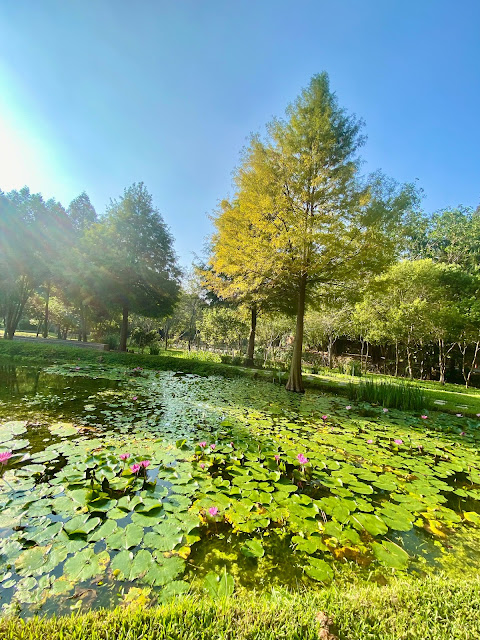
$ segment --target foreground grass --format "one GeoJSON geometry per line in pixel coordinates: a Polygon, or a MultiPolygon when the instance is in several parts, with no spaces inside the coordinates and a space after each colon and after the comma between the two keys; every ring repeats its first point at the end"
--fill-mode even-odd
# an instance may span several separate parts
{"type": "Polygon", "coordinates": [[[476,577],[467,581],[436,576],[423,579],[394,579],[387,587],[369,583],[358,586],[337,587],[333,585],[321,591],[290,596],[275,594],[270,596],[254,594],[233,597],[214,602],[205,598],[185,597],[147,610],[139,606],[56,618],[22,621],[16,618],[0,621],[0,638],[7,640],[51,640],[55,639],[84,640],[275,640],[380,640],[473,640],[480,637],[480,578],[476,577]]]}
{"type": "MultiPolygon", "coordinates": [[[[55,344],[0,340],[0,357],[4,362],[9,360],[14,364],[38,364],[42,365],[60,362],[71,362],[96,364],[100,363],[130,367],[141,366],[146,369],[165,370],[178,370],[199,375],[220,375],[226,377],[251,377],[283,383],[287,381],[288,373],[251,369],[217,362],[216,354],[175,350],[163,351],[157,356],[137,353],[103,352],[72,346],[66,346],[55,344]]],[[[414,380],[407,383],[421,390],[436,410],[452,413],[461,413],[473,417],[480,412],[480,389],[466,389],[461,385],[447,384],[442,386],[439,382],[414,380]],[[442,404],[434,402],[439,400],[442,404]]],[[[348,396],[348,387],[349,383],[358,384],[366,380],[372,380],[394,384],[396,379],[389,376],[371,374],[360,377],[353,377],[324,369],[318,374],[304,374],[304,383],[306,387],[339,395],[348,396]]]]}

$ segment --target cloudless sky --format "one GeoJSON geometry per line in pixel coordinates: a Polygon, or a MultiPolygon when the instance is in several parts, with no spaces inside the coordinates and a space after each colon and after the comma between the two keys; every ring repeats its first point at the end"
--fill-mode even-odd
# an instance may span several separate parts
{"type": "Polygon", "coordinates": [[[172,231],[181,263],[187,267],[213,229],[208,218],[221,198],[232,194],[231,175],[250,133],[260,131],[273,116],[279,116],[315,73],[327,71],[341,106],[365,119],[368,142],[362,150],[366,172],[379,168],[398,181],[415,181],[425,192],[423,207],[428,213],[448,206],[480,204],[480,0],[165,0],[0,0],[0,189],[6,191],[28,185],[32,191],[60,200],[65,206],[84,189],[99,213],[131,183],[143,181],[172,231]]]}

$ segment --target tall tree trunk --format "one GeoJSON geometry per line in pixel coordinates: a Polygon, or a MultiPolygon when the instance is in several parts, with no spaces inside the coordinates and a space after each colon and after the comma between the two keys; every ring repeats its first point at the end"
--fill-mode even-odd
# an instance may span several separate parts
{"type": "Polygon", "coordinates": [[[128,321],[129,311],[127,306],[122,307],[122,322],[121,327],[120,338],[119,351],[123,351],[123,352],[127,351],[127,341],[128,325],[128,321]]]}
{"type": "Polygon", "coordinates": [[[257,320],[257,307],[255,303],[251,307],[251,323],[247,349],[247,356],[245,364],[248,366],[254,366],[254,355],[255,339],[257,320]]]}
{"type": "Polygon", "coordinates": [[[168,336],[169,334],[168,325],[165,325],[164,330],[165,352],[168,348],[168,336]]]}
{"type": "Polygon", "coordinates": [[[474,355],[471,364],[469,371],[465,379],[466,387],[467,388],[468,388],[472,372],[476,366],[477,355],[478,355],[480,347],[480,341],[477,341],[475,345],[474,355]]]}
{"type": "Polygon", "coordinates": [[[438,339],[439,351],[439,380],[442,385],[445,384],[445,371],[446,367],[445,362],[445,354],[444,343],[443,339],[438,339]]]}
{"type": "Polygon", "coordinates": [[[328,353],[328,367],[331,371],[333,368],[333,363],[334,349],[335,339],[332,335],[328,335],[328,348],[327,346],[328,353]]]}
{"type": "Polygon", "coordinates": [[[286,386],[287,390],[300,393],[304,393],[304,389],[301,371],[303,341],[304,323],[305,303],[306,293],[306,274],[301,276],[298,298],[298,305],[296,325],[296,331],[292,359],[289,376],[286,386]]]}
{"type": "Polygon", "coordinates": [[[395,377],[398,377],[399,361],[399,351],[398,340],[396,340],[395,345],[395,377]]]}
{"type": "Polygon", "coordinates": [[[420,380],[423,380],[424,376],[424,355],[423,342],[424,341],[420,340],[420,380]]]}
{"type": "Polygon", "coordinates": [[[4,337],[9,340],[13,340],[16,329],[21,318],[23,313],[23,309],[26,302],[26,299],[25,301],[14,303],[16,302],[11,302],[7,309],[6,318],[4,337]]]}
{"type": "Polygon", "coordinates": [[[49,301],[51,285],[50,280],[47,284],[46,297],[44,316],[43,338],[48,338],[49,322],[49,301]]]}
{"type": "Polygon", "coordinates": [[[87,315],[85,306],[82,302],[80,305],[80,320],[79,337],[79,341],[87,342],[87,320],[86,322],[87,315]]]}
{"type": "Polygon", "coordinates": [[[413,375],[412,362],[411,354],[410,343],[408,342],[406,347],[407,351],[407,352],[408,374],[410,379],[413,379],[413,375]]]}

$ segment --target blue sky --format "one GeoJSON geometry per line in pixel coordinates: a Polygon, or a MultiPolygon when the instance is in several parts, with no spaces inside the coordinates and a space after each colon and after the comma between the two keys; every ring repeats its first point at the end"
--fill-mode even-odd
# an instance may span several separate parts
{"type": "Polygon", "coordinates": [[[182,264],[188,267],[195,252],[200,253],[211,226],[208,217],[219,200],[231,193],[231,175],[249,134],[263,129],[272,116],[280,116],[314,74],[326,70],[341,105],[366,120],[367,143],[362,151],[366,172],[379,168],[398,181],[417,181],[425,193],[423,208],[429,212],[448,206],[480,204],[480,37],[480,2],[476,0],[254,0],[127,0],[2,0],[0,7],[0,188],[6,191],[25,185],[65,204],[85,189],[100,214],[112,197],[118,197],[131,183],[143,180],[172,231],[182,264]]]}

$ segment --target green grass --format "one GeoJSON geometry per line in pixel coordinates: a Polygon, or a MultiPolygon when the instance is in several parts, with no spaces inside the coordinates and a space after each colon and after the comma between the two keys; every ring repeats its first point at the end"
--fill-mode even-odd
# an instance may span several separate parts
{"type": "Polygon", "coordinates": [[[431,397],[422,389],[405,381],[380,381],[379,380],[362,380],[357,384],[350,383],[348,388],[349,390],[349,400],[356,402],[367,402],[371,404],[376,404],[390,408],[396,408],[405,411],[417,411],[424,412],[434,407],[431,397]]]}
{"type": "Polygon", "coordinates": [[[279,593],[267,596],[255,594],[235,596],[215,602],[203,597],[187,596],[150,609],[143,608],[141,598],[138,605],[110,611],[102,610],[86,614],[46,619],[35,618],[25,622],[15,618],[0,621],[0,638],[6,640],[257,640],[387,640],[474,640],[480,637],[480,581],[478,577],[469,580],[451,579],[444,575],[422,579],[394,579],[387,587],[369,583],[357,585],[332,586],[321,591],[304,593],[292,596],[279,593]]]}

